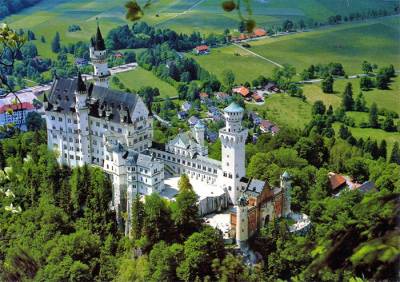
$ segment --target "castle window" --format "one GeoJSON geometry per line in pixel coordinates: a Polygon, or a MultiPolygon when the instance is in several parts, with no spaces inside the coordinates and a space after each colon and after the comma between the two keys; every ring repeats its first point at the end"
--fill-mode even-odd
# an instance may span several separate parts
{"type": "Polygon", "coordinates": [[[113,131],[114,131],[115,127],[114,129],[114,125],[113,127],[112,125],[110,129],[113,131]]]}
{"type": "Polygon", "coordinates": [[[228,189],[230,192],[232,190],[231,186],[229,186],[228,189]]]}
{"type": "Polygon", "coordinates": [[[51,116],[51,120],[55,120],[55,117],[53,116],[51,116]]]}
{"type": "Polygon", "coordinates": [[[229,166],[229,163],[227,161],[226,165],[229,166]]]}
{"type": "Polygon", "coordinates": [[[229,178],[232,179],[232,174],[229,174],[229,178]]]}
{"type": "Polygon", "coordinates": [[[118,128],[118,133],[122,133],[122,129],[120,128],[118,128]]]}
{"type": "Polygon", "coordinates": [[[68,119],[68,123],[71,123],[73,121],[70,119],[68,119]]]}
{"type": "Polygon", "coordinates": [[[98,122],[96,122],[96,126],[99,127],[100,127],[100,123],[98,122]]]}
{"type": "Polygon", "coordinates": [[[74,124],[77,124],[77,120],[75,118],[74,120],[74,124]]]}

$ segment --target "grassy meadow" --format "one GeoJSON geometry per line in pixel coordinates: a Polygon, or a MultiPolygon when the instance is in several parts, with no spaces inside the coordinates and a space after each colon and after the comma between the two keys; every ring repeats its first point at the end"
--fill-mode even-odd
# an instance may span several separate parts
{"type": "MultiPolygon", "coordinates": [[[[142,68],[139,67],[134,70],[122,73],[116,75],[125,86],[130,89],[136,91],[143,87],[148,86],[155,87],[159,88],[161,97],[168,97],[166,96],[172,97],[177,96],[177,92],[176,88],[165,82],[156,77],[153,73],[142,68]]],[[[112,84],[112,86],[116,88],[118,87],[112,84]]]]}
{"type": "Polygon", "coordinates": [[[194,58],[203,68],[216,75],[220,79],[222,79],[222,74],[225,69],[232,70],[235,75],[235,82],[239,84],[248,81],[250,82],[261,74],[267,76],[271,73],[275,66],[267,61],[261,59],[234,45],[230,45],[222,48],[217,48],[211,49],[210,55],[202,55],[198,56],[190,54],[187,55],[194,58]]]}
{"type": "Polygon", "coordinates": [[[355,24],[343,24],[335,27],[325,28],[314,31],[273,38],[252,42],[250,50],[256,53],[281,64],[289,64],[295,66],[299,72],[313,64],[326,64],[330,62],[338,62],[342,63],[347,74],[357,74],[361,73],[361,64],[365,60],[381,65],[385,65],[394,64],[396,68],[400,68],[400,60],[398,44],[400,37],[400,30],[398,26],[400,22],[400,17],[372,20],[367,22],[355,24]]]}
{"type": "MultiPolygon", "coordinates": [[[[345,87],[348,82],[351,82],[353,87],[353,92],[354,100],[360,91],[360,78],[356,79],[342,79],[334,81],[334,94],[329,94],[323,93],[320,84],[307,84],[303,86],[304,93],[309,103],[312,104],[316,101],[319,100],[323,101],[326,106],[332,105],[335,108],[341,105],[342,97],[345,87]]],[[[379,108],[383,108],[389,110],[394,111],[400,114],[400,77],[395,77],[390,85],[390,89],[386,90],[380,90],[376,88],[366,91],[362,91],[368,106],[375,102],[379,108]]]]}

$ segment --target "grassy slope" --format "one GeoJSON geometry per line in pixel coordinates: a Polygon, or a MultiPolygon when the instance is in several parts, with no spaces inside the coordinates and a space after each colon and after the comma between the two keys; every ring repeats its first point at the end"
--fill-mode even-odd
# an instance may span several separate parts
{"type": "MultiPolygon", "coordinates": [[[[353,93],[354,99],[360,91],[359,82],[360,79],[348,79],[346,80],[335,80],[334,86],[335,94],[327,94],[323,93],[319,84],[315,84],[305,85],[303,89],[308,101],[312,104],[317,100],[322,100],[326,106],[331,105],[335,108],[341,105],[341,94],[343,93],[345,86],[348,82],[351,82],[353,87],[353,93]]],[[[393,81],[390,86],[391,90],[380,90],[375,88],[369,91],[363,91],[364,96],[367,102],[368,106],[375,102],[376,102],[379,108],[383,108],[394,111],[400,114],[400,77],[396,77],[393,81]]]]}
{"type": "Polygon", "coordinates": [[[398,43],[400,39],[400,32],[398,25],[400,22],[400,17],[385,19],[375,20],[364,23],[356,24],[344,24],[333,28],[321,29],[316,31],[275,38],[270,38],[251,43],[252,47],[251,50],[263,56],[278,62],[282,64],[287,63],[295,66],[299,72],[310,65],[320,63],[325,64],[331,62],[341,62],[344,66],[345,70],[350,74],[357,74],[361,72],[360,66],[363,60],[367,60],[382,65],[393,63],[396,68],[400,68],[400,61],[398,43]]]}
{"type": "Polygon", "coordinates": [[[211,53],[208,55],[197,56],[191,55],[201,66],[212,73],[216,74],[218,78],[222,79],[222,74],[225,69],[231,69],[235,73],[236,83],[242,83],[246,81],[250,82],[261,74],[268,76],[272,71],[275,66],[267,61],[262,60],[238,47],[232,45],[221,48],[211,49],[211,53]],[[239,56],[234,55],[239,53],[239,56]]]}
{"type": "Polygon", "coordinates": [[[276,94],[266,99],[265,104],[260,106],[252,105],[248,105],[247,108],[259,112],[262,116],[265,111],[266,115],[266,118],[278,124],[279,125],[283,125],[295,128],[303,128],[305,124],[307,124],[311,118],[311,106],[310,104],[299,99],[291,97],[286,94],[276,94]]]}
{"type": "Polygon", "coordinates": [[[165,97],[168,96],[172,97],[177,95],[177,91],[174,87],[167,83],[157,78],[152,72],[145,70],[141,68],[136,69],[128,72],[117,74],[117,76],[120,80],[126,87],[136,91],[144,86],[150,86],[159,88],[161,97],[165,97]]]}

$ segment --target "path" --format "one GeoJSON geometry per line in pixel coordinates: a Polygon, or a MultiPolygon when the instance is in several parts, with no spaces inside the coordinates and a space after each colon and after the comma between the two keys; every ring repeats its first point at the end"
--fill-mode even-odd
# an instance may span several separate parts
{"type": "Polygon", "coordinates": [[[153,116],[161,123],[169,127],[171,126],[171,123],[163,119],[159,116],[157,114],[153,113],[153,116]]]}
{"type": "Polygon", "coordinates": [[[170,18],[166,19],[155,24],[153,25],[156,26],[157,26],[164,23],[176,18],[180,16],[184,15],[189,12],[196,7],[202,3],[206,1],[207,0],[201,0],[197,2],[186,10],[180,13],[178,13],[174,16],[170,18]]]}
{"type": "Polygon", "coordinates": [[[232,44],[244,50],[253,55],[271,63],[281,68],[282,68],[284,67],[280,64],[276,62],[262,56],[244,47],[239,44],[235,43],[232,44]]]}

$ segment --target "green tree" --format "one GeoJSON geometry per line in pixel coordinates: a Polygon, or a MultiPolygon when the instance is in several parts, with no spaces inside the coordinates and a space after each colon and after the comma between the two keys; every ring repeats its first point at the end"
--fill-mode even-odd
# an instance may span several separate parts
{"type": "Polygon", "coordinates": [[[139,239],[141,237],[143,225],[144,211],[144,205],[141,200],[139,194],[137,194],[135,198],[134,198],[132,202],[131,213],[131,225],[130,236],[135,240],[139,239]]]}
{"type": "Polygon", "coordinates": [[[360,89],[364,91],[367,91],[371,89],[374,85],[372,79],[370,77],[364,76],[365,77],[361,77],[360,82],[360,89]]]}
{"type": "Polygon", "coordinates": [[[59,32],[56,32],[55,36],[52,41],[51,44],[51,48],[54,53],[59,53],[61,49],[60,39],[60,35],[59,32]]]}
{"type": "Polygon", "coordinates": [[[324,115],[326,110],[326,108],[324,104],[321,100],[316,100],[318,101],[314,102],[312,109],[312,114],[315,115],[324,115]]]}
{"type": "Polygon", "coordinates": [[[177,268],[182,261],[184,257],[184,249],[183,245],[175,244],[169,246],[163,241],[158,242],[160,243],[155,244],[152,250],[149,255],[149,260],[150,274],[149,281],[179,281],[176,272],[177,268]]]}
{"type": "Polygon", "coordinates": [[[367,62],[368,61],[363,61],[362,66],[362,70],[366,75],[367,73],[367,75],[373,71],[373,69],[371,63],[367,62]]]}
{"type": "Polygon", "coordinates": [[[174,240],[170,236],[174,230],[174,226],[173,222],[171,218],[171,212],[169,207],[164,199],[156,193],[154,193],[145,197],[145,201],[144,210],[145,214],[143,222],[143,229],[142,233],[145,235],[148,240],[149,247],[162,240],[168,242],[174,240]]]}
{"type": "Polygon", "coordinates": [[[396,127],[395,127],[393,119],[391,115],[387,115],[383,123],[382,128],[384,130],[390,132],[396,131],[396,127]]]}
{"type": "Polygon", "coordinates": [[[359,95],[356,98],[354,106],[354,110],[356,111],[363,112],[367,111],[366,102],[363,93],[360,91],[359,95]]]}
{"type": "Polygon", "coordinates": [[[393,146],[389,161],[391,163],[399,164],[400,166],[400,153],[399,142],[395,142],[393,146]]]}
{"type": "Polygon", "coordinates": [[[221,232],[209,226],[207,226],[200,232],[193,233],[184,244],[184,259],[177,270],[178,277],[182,280],[187,281],[194,281],[197,279],[203,280],[207,275],[212,279],[212,260],[217,259],[222,260],[225,256],[224,244],[221,232]]]}
{"type": "Polygon", "coordinates": [[[352,89],[352,85],[349,81],[346,86],[343,94],[342,103],[342,107],[343,107],[345,111],[349,111],[353,110],[354,106],[353,93],[352,89]]]}
{"type": "Polygon", "coordinates": [[[351,159],[347,161],[346,166],[347,171],[348,171],[355,181],[362,183],[368,180],[369,178],[369,169],[367,164],[364,159],[360,157],[356,157],[351,159]]]}
{"type": "Polygon", "coordinates": [[[172,218],[180,234],[182,239],[186,238],[194,232],[198,231],[201,226],[201,219],[199,216],[199,211],[197,205],[197,200],[198,198],[186,176],[187,175],[182,175],[178,185],[180,190],[176,197],[176,201],[172,203],[171,210],[172,208],[172,218]]]}
{"type": "Polygon", "coordinates": [[[333,90],[334,80],[332,76],[330,75],[323,79],[323,80],[321,84],[321,87],[324,93],[331,93],[335,92],[333,90]]]}
{"type": "Polygon", "coordinates": [[[387,145],[386,140],[383,139],[380,143],[379,148],[379,156],[385,159],[387,158],[387,145]]]}
{"type": "Polygon", "coordinates": [[[235,80],[235,76],[232,70],[224,70],[222,74],[223,78],[223,83],[231,90],[234,84],[235,80]]]}
{"type": "Polygon", "coordinates": [[[374,128],[379,128],[378,115],[378,110],[376,102],[375,104],[374,102],[371,106],[369,113],[369,122],[371,127],[374,128]]]}

